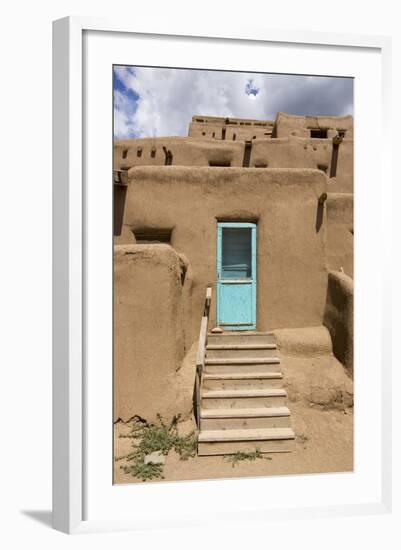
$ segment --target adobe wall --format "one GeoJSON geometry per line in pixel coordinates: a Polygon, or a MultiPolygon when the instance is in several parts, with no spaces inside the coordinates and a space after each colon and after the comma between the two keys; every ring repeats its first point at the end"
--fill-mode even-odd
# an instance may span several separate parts
{"type": "Polygon", "coordinates": [[[265,166],[273,168],[302,168],[321,169],[327,173],[328,179],[328,190],[343,193],[353,193],[353,140],[346,139],[339,145],[335,176],[331,176],[331,169],[333,160],[333,144],[331,139],[315,139],[307,138],[287,137],[268,140],[254,140],[252,144],[252,150],[250,162],[250,166],[265,166]]]}
{"type": "Polygon", "coordinates": [[[222,126],[225,125],[241,125],[272,126],[274,125],[274,120],[268,119],[254,119],[250,118],[226,117],[217,116],[201,115],[197,114],[192,116],[191,123],[197,123],[214,124],[222,126]]]}
{"type": "Polygon", "coordinates": [[[194,378],[194,367],[187,375],[184,389],[180,383],[180,369],[185,351],[184,319],[189,313],[187,282],[184,277],[186,268],[178,254],[167,244],[146,245],[129,245],[115,246],[114,255],[114,420],[121,419],[127,421],[134,415],[139,415],[149,421],[156,421],[156,414],[160,413],[167,419],[178,413],[185,414],[191,412],[194,378]]]}
{"type": "Polygon", "coordinates": [[[188,136],[192,138],[203,139],[228,140],[232,141],[237,140],[251,140],[257,138],[257,137],[267,139],[271,138],[273,128],[273,124],[269,125],[259,126],[243,123],[224,125],[209,123],[205,124],[201,123],[193,122],[190,124],[188,136]]]}
{"type": "Polygon", "coordinates": [[[271,120],[241,119],[232,117],[218,117],[198,115],[194,115],[189,126],[188,136],[200,139],[231,140],[251,140],[257,137],[267,139],[271,137],[275,121],[271,120]]]}
{"type": "MultiPolygon", "coordinates": [[[[153,228],[172,228],[171,244],[176,251],[185,254],[191,267],[193,278],[191,302],[191,315],[187,322],[193,340],[197,339],[204,300],[205,287],[216,281],[216,221],[256,221],[258,226],[258,265],[257,330],[321,325],[326,298],[327,278],[325,251],[325,208],[318,205],[318,199],[327,189],[326,176],[320,170],[307,170],[219,168],[193,168],[169,166],[165,167],[132,168],[128,174],[129,180],[125,201],[122,233],[116,239],[117,243],[135,242],[132,231],[153,228]]],[[[213,324],[215,316],[215,299],[211,309],[213,324]]]]}
{"type": "Polygon", "coordinates": [[[114,170],[125,170],[135,166],[164,166],[166,157],[165,151],[171,151],[173,156],[171,164],[181,166],[209,166],[209,162],[226,162],[234,166],[242,166],[244,153],[244,142],[220,141],[209,141],[192,139],[185,137],[168,137],[164,138],[149,138],[114,141],[114,170]]]}
{"type": "MultiPolygon", "coordinates": [[[[353,141],[345,138],[338,149],[338,154],[336,164],[336,175],[332,177],[331,170],[333,159],[333,144],[331,139],[318,139],[289,137],[278,139],[256,139],[252,141],[250,160],[250,167],[289,168],[306,168],[326,170],[328,177],[328,189],[332,191],[352,193],[353,189],[353,141]]],[[[114,169],[119,170],[127,170],[134,166],[163,166],[165,162],[165,150],[172,151],[172,166],[209,166],[209,163],[239,167],[243,167],[245,142],[235,141],[202,140],[176,137],[177,138],[161,138],[128,140],[115,142],[114,151],[114,169]]]]}
{"type": "Polygon", "coordinates": [[[291,136],[300,137],[310,137],[310,130],[319,128],[328,130],[327,137],[332,138],[339,132],[344,132],[344,137],[348,139],[353,139],[353,117],[349,115],[341,117],[333,116],[304,116],[292,115],[287,113],[279,112],[276,117],[273,133],[274,137],[278,138],[291,136]]]}
{"type": "Polygon", "coordinates": [[[329,193],[326,203],[327,221],[327,265],[330,270],[338,271],[342,268],[344,273],[353,278],[354,236],[353,211],[353,194],[341,193],[329,193]]]}
{"type": "Polygon", "coordinates": [[[353,297],[354,293],[353,280],[344,273],[331,271],[328,275],[328,279],[327,298],[323,323],[328,329],[330,333],[333,345],[333,352],[336,357],[346,368],[351,377],[353,373],[353,318],[353,297]]]}

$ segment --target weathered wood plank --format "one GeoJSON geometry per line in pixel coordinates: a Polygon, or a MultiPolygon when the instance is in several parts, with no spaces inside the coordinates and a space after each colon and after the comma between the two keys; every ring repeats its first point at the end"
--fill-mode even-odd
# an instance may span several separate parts
{"type": "Polygon", "coordinates": [[[195,411],[198,428],[201,431],[201,417],[200,413],[201,401],[201,389],[205,359],[208,331],[209,312],[212,294],[212,288],[208,287],[206,291],[206,296],[203,316],[201,322],[198,347],[196,359],[196,368],[195,391],[196,411],[195,411]]]}
{"type": "Polygon", "coordinates": [[[204,364],[205,357],[206,343],[207,331],[208,317],[202,317],[200,332],[198,348],[196,362],[197,367],[203,368],[204,364]]]}
{"type": "Polygon", "coordinates": [[[273,350],[277,349],[276,344],[272,344],[268,343],[269,344],[216,344],[218,345],[210,344],[207,345],[207,350],[231,350],[235,351],[242,350],[273,350]]]}

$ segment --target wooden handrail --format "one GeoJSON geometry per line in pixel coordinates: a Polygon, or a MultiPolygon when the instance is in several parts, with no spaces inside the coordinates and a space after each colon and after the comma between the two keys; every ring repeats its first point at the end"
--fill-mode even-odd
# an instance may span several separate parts
{"type": "Polygon", "coordinates": [[[207,286],[203,315],[201,321],[197,355],[196,358],[196,367],[195,390],[196,409],[195,414],[198,427],[200,430],[200,392],[203,374],[204,365],[207,340],[208,323],[209,319],[210,307],[212,296],[212,288],[207,286]]]}
{"type": "Polygon", "coordinates": [[[203,369],[206,345],[207,336],[208,316],[203,316],[201,321],[200,334],[199,338],[197,355],[196,360],[196,366],[203,369]]]}

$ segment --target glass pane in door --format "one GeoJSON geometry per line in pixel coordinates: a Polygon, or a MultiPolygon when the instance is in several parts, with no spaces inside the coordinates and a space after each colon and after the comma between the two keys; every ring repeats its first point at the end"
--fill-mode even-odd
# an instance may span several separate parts
{"type": "Polygon", "coordinates": [[[251,228],[229,228],[225,227],[222,232],[222,279],[248,279],[252,277],[252,232],[251,228]]]}

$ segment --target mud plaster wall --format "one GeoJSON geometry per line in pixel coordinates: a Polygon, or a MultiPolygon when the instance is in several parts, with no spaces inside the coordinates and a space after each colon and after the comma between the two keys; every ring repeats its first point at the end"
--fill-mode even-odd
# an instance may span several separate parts
{"type": "MultiPolygon", "coordinates": [[[[134,168],[129,171],[129,182],[126,195],[122,231],[116,243],[135,242],[132,231],[148,228],[172,228],[171,244],[177,252],[184,253],[188,259],[192,272],[191,316],[186,322],[193,341],[198,338],[199,325],[204,303],[205,288],[216,281],[216,221],[256,221],[258,236],[258,267],[257,322],[258,331],[276,328],[321,325],[326,297],[327,277],[325,253],[325,211],[318,208],[318,198],[326,189],[326,176],[319,170],[293,170],[217,168],[189,168],[172,166],[156,168],[134,168]]],[[[211,306],[212,324],[215,317],[215,297],[211,306]]]]}
{"type": "Polygon", "coordinates": [[[127,422],[134,414],[155,422],[157,412],[170,419],[176,413],[187,414],[192,408],[192,393],[194,381],[191,372],[184,373],[185,380],[184,389],[180,382],[183,377],[180,369],[185,350],[184,323],[185,311],[188,316],[187,294],[183,280],[183,262],[174,250],[167,244],[145,245],[130,245],[115,246],[114,256],[114,420],[122,419],[127,422]]]}
{"type": "Polygon", "coordinates": [[[334,137],[338,131],[345,131],[345,137],[353,140],[353,117],[349,115],[342,117],[318,116],[300,116],[279,112],[276,117],[274,128],[274,136],[279,138],[291,136],[304,137],[310,137],[310,129],[328,129],[328,138],[334,137]]]}
{"type": "MultiPolygon", "coordinates": [[[[233,141],[228,132],[227,139],[223,141],[208,139],[180,138],[159,138],[116,141],[114,147],[114,169],[119,170],[127,170],[134,166],[165,166],[165,151],[172,151],[172,165],[177,166],[207,166],[211,163],[239,167],[243,167],[245,144],[240,134],[236,135],[237,141],[233,141]]],[[[312,139],[308,137],[290,137],[274,139],[253,139],[250,161],[250,167],[289,168],[306,168],[326,170],[328,176],[328,190],[334,192],[342,192],[353,193],[353,139],[346,139],[339,145],[336,166],[335,176],[331,176],[331,169],[333,161],[333,144],[332,139],[312,139]]]]}
{"type": "Polygon", "coordinates": [[[136,166],[165,166],[165,151],[170,150],[173,156],[172,164],[184,166],[208,166],[210,161],[215,162],[228,162],[233,166],[242,166],[244,151],[244,143],[194,139],[190,138],[170,137],[166,138],[149,138],[130,140],[116,141],[114,145],[114,170],[124,170],[136,166]]]}
{"type": "Polygon", "coordinates": [[[255,137],[265,138],[269,139],[272,133],[273,125],[259,126],[249,125],[239,123],[236,125],[222,125],[210,123],[206,124],[198,123],[190,123],[189,136],[200,139],[233,140],[251,140],[255,137]]]}
{"type": "Polygon", "coordinates": [[[338,271],[342,268],[345,273],[353,279],[353,248],[354,244],[353,227],[353,194],[329,193],[326,203],[327,221],[327,263],[329,270],[338,271]]]}
{"type": "Polygon", "coordinates": [[[333,345],[333,352],[336,357],[346,368],[351,376],[353,372],[353,280],[348,276],[340,272],[332,272],[328,273],[328,279],[327,298],[323,323],[328,329],[330,333],[333,345]]]}
{"type": "Polygon", "coordinates": [[[330,178],[330,173],[333,160],[333,144],[331,139],[318,139],[289,137],[266,140],[253,140],[250,166],[266,166],[272,168],[298,168],[325,169],[328,176],[328,191],[353,193],[353,141],[345,138],[338,148],[338,157],[336,163],[336,175],[330,178]]]}

